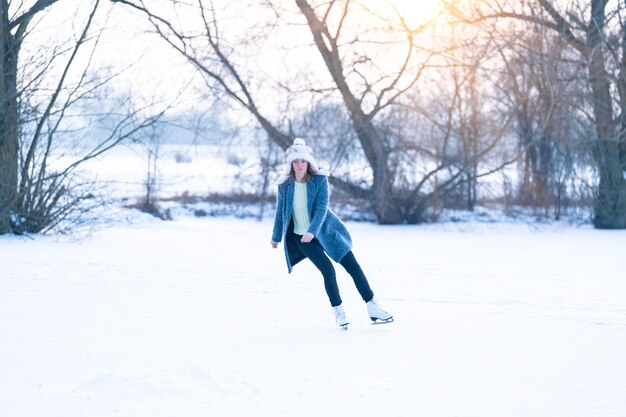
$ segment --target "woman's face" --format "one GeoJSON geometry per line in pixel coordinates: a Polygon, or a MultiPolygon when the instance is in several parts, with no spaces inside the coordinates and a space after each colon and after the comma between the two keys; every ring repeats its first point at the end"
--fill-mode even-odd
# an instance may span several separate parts
{"type": "Polygon", "coordinates": [[[294,170],[294,172],[300,176],[302,176],[307,173],[308,163],[306,160],[301,159],[297,159],[292,162],[292,166],[294,170]]]}

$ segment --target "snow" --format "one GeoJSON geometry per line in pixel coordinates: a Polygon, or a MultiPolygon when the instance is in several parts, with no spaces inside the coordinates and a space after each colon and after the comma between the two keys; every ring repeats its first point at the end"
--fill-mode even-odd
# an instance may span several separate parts
{"type": "Polygon", "coordinates": [[[347,332],[336,328],[319,274],[309,263],[302,263],[288,276],[282,250],[269,247],[271,221],[187,217],[165,222],[146,218],[137,224],[113,226],[81,239],[50,236],[0,237],[0,408],[2,417],[128,416],[358,416],[601,417],[626,416],[626,282],[623,265],[626,232],[557,225],[529,226],[521,224],[448,224],[424,226],[382,226],[348,222],[355,244],[354,250],[381,304],[396,315],[394,324],[371,326],[364,306],[345,271],[338,266],[338,280],[351,326],[347,332]]]}
{"type": "MultiPolygon", "coordinates": [[[[238,146],[235,150],[213,145],[195,145],[163,144],[158,146],[156,190],[159,197],[167,198],[182,194],[186,192],[193,195],[203,195],[209,193],[227,193],[233,191],[241,191],[243,181],[241,177],[249,181],[259,181],[258,150],[252,147],[238,146]]],[[[148,148],[137,145],[116,147],[104,154],[81,165],[81,170],[89,176],[96,176],[102,182],[109,184],[108,195],[118,198],[136,197],[146,195],[145,186],[148,168],[148,148]]],[[[59,166],[65,166],[74,161],[84,154],[84,149],[78,149],[60,159],[59,166]]]]}

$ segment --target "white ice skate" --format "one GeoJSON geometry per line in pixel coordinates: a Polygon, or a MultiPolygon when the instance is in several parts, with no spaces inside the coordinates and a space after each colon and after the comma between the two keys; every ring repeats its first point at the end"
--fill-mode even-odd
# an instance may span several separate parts
{"type": "Polygon", "coordinates": [[[341,327],[343,329],[347,329],[349,322],[347,319],[346,314],[342,306],[340,305],[338,306],[333,307],[333,311],[335,316],[335,318],[337,325],[341,327]]]}
{"type": "Polygon", "coordinates": [[[384,310],[378,303],[376,299],[373,299],[366,303],[367,307],[368,313],[373,324],[377,324],[388,323],[393,322],[393,315],[384,310]]]}

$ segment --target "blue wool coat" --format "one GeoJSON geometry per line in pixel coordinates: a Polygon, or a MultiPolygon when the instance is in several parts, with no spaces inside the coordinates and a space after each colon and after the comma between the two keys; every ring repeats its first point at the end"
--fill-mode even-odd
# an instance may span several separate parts
{"type": "MultiPolygon", "coordinates": [[[[314,175],[307,184],[307,198],[308,212],[311,220],[308,232],[313,234],[329,257],[337,263],[352,249],[352,242],[349,232],[342,222],[328,207],[329,200],[328,179],[326,175],[314,175]]],[[[293,232],[292,215],[295,184],[295,178],[291,177],[278,186],[277,200],[272,237],[272,241],[277,242],[284,241],[284,249],[289,274],[295,265],[306,257],[296,246],[285,239],[287,233],[293,232]]]]}

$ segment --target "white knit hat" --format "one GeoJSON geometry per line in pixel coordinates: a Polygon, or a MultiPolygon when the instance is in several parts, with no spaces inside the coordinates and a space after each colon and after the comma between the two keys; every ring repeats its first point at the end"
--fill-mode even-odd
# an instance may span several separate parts
{"type": "Polygon", "coordinates": [[[299,138],[295,138],[293,144],[293,145],[286,150],[285,159],[286,164],[284,168],[287,175],[291,169],[291,165],[294,160],[301,159],[307,161],[312,169],[315,171],[319,171],[319,166],[313,154],[313,150],[308,146],[306,144],[305,140],[299,138]]]}

